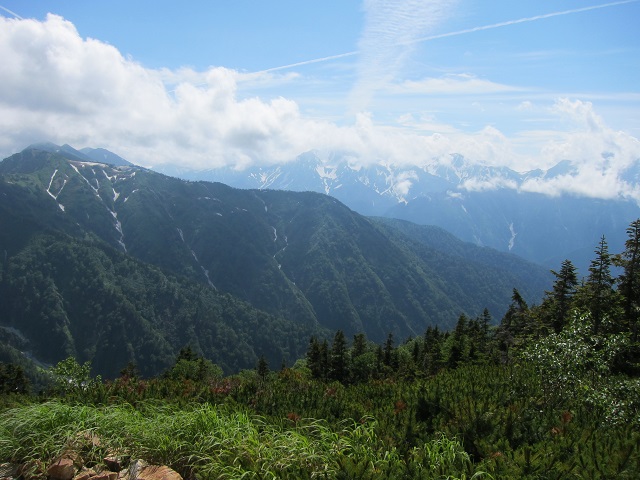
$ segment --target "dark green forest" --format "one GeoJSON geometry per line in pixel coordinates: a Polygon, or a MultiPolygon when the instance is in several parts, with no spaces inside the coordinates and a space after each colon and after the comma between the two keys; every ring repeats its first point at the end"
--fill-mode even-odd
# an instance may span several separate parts
{"type": "Polygon", "coordinates": [[[471,317],[486,308],[499,319],[508,310],[514,286],[529,303],[539,302],[553,278],[547,269],[505,253],[463,242],[441,229],[361,216],[331,197],[317,193],[235,189],[219,183],[183,181],[133,166],[118,166],[81,161],[64,150],[53,152],[31,147],[0,162],[0,362],[19,363],[31,373],[73,356],[80,364],[90,360],[93,375],[114,379],[124,364],[135,363],[144,377],[158,376],[170,367],[181,348],[187,347],[221,367],[226,375],[253,368],[262,355],[271,365],[292,364],[306,353],[309,337],[328,338],[339,329],[349,338],[363,332],[372,342],[383,343],[390,332],[398,339],[421,336],[428,326],[437,326],[444,331],[452,329],[461,313],[471,317]]]}
{"type": "MultiPolygon", "coordinates": [[[[445,479],[491,478],[495,479],[638,478],[640,469],[640,218],[629,225],[624,251],[611,254],[604,236],[596,247],[587,275],[580,279],[571,261],[566,259],[553,274],[553,284],[538,304],[529,304],[515,287],[512,291],[511,304],[502,319],[493,319],[487,308],[475,316],[460,314],[452,330],[430,325],[421,335],[400,339],[390,331],[383,342],[370,341],[364,333],[347,334],[340,328],[329,335],[311,334],[301,356],[293,365],[270,363],[263,354],[252,368],[227,376],[221,367],[187,343],[160,375],[145,376],[134,363],[122,363],[118,377],[106,381],[92,373],[91,362],[80,363],[72,356],[33,376],[11,361],[0,365],[1,412],[0,431],[0,461],[23,466],[24,478],[42,478],[48,464],[70,447],[82,453],[85,463],[100,467],[103,457],[113,451],[172,467],[185,478],[208,479],[236,478],[445,479]],[[81,440],[85,431],[100,438],[100,447],[89,448],[81,440]]],[[[55,301],[55,294],[41,294],[42,301],[55,301]]]]}
{"type": "Polygon", "coordinates": [[[54,364],[62,358],[72,356],[82,362],[91,359],[94,372],[110,378],[117,376],[122,365],[134,360],[144,375],[154,375],[166,369],[175,356],[176,346],[188,345],[217,363],[227,372],[237,371],[256,362],[255,338],[261,338],[260,351],[271,358],[296,358],[304,353],[306,346],[301,339],[318,330],[259,310],[237,298],[179,276],[175,276],[102,245],[98,241],[75,240],[61,234],[40,236],[7,263],[1,278],[0,287],[4,300],[0,305],[0,317],[10,320],[9,327],[0,326],[0,359],[20,359],[22,350],[37,352],[39,362],[54,364]]]}

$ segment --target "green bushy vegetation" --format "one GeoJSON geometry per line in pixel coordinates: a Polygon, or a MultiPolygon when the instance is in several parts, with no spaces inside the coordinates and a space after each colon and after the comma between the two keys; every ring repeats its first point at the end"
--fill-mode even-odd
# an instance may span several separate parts
{"type": "Polygon", "coordinates": [[[263,356],[256,363],[256,368],[225,377],[219,367],[189,348],[182,349],[162,375],[143,379],[132,362],[123,368],[118,378],[104,381],[90,375],[90,366],[70,358],[50,369],[51,389],[37,397],[27,397],[28,384],[19,367],[4,364],[0,370],[2,409],[0,420],[0,462],[49,461],[70,445],[90,450],[85,455],[97,462],[110,450],[170,466],[186,477],[205,479],[240,478],[376,478],[457,479],[637,478],[640,474],[640,356],[638,314],[640,303],[640,219],[630,225],[624,252],[611,256],[604,237],[598,246],[588,276],[580,283],[570,261],[563,262],[541,304],[529,306],[515,289],[510,309],[496,326],[487,310],[474,318],[460,315],[453,331],[443,331],[431,326],[421,336],[398,343],[391,333],[381,345],[368,341],[363,333],[348,339],[340,329],[330,338],[310,337],[306,356],[291,367],[271,368],[263,356]],[[85,445],[87,432],[100,438],[100,449],[85,445]],[[618,277],[612,275],[612,267],[618,267],[618,277]]]}
{"type": "Polygon", "coordinates": [[[458,473],[456,478],[464,478],[475,470],[470,457],[456,440],[441,435],[425,445],[412,448],[404,458],[394,449],[388,449],[377,435],[375,421],[345,422],[332,429],[322,420],[300,420],[294,425],[280,425],[267,422],[265,418],[228,406],[192,405],[186,407],[148,402],[134,408],[125,404],[108,406],[70,405],[57,400],[4,411],[2,418],[0,453],[2,458],[20,462],[56,457],[68,448],[82,450],[87,463],[99,463],[104,455],[114,451],[159,464],[168,464],[185,476],[193,474],[202,479],[243,478],[347,478],[375,478],[381,475],[387,478],[402,478],[409,471],[421,478],[439,478],[444,474],[458,473]]]}

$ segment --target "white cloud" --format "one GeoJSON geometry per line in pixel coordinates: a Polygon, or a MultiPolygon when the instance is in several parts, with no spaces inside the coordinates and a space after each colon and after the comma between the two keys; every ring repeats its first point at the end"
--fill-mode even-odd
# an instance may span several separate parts
{"type": "Polygon", "coordinates": [[[420,115],[417,119],[412,113],[407,113],[400,116],[397,120],[398,125],[415,131],[430,132],[434,133],[435,132],[442,134],[456,134],[460,133],[459,130],[452,126],[443,122],[439,122],[434,115],[424,114],[420,115]]]}
{"type": "Polygon", "coordinates": [[[56,15],[49,15],[45,21],[0,19],[0,56],[6,64],[0,71],[0,126],[6,134],[0,144],[3,151],[20,149],[28,143],[45,139],[65,143],[111,146],[121,154],[143,164],[155,164],[170,161],[184,161],[197,165],[252,162],[259,160],[284,161],[297,155],[309,139],[304,137],[332,126],[317,124],[307,129],[294,102],[279,97],[266,101],[255,98],[237,100],[237,80],[258,82],[269,74],[245,76],[224,68],[212,68],[203,73],[181,68],[177,71],[147,69],[120,54],[114,47],[93,39],[81,39],[73,24],[56,15]],[[305,132],[298,136],[295,129],[305,132]]]}
{"type": "Polygon", "coordinates": [[[469,74],[451,74],[438,78],[428,78],[417,81],[406,81],[389,89],[392,93],[407,94],[450,95],[459,95],[480,94],[497,93],[517,91],[518,88],[481,79],[469,74]]]}
{"type": "Polygon", "coordinates": [[[478,163],[483,165],[500,166],[511,166],[519,164],[520,155],[514,150],[510,140],[499,130],[492,126],[487,126],[474,134],[461,134],[452,138],[453,142],[452,148],[454,148],[456,153],[462,154],[465,158],[474,163],[478,163]]]}
{"type": "Polygon", "coordinates": [[[546,163],[550,165],[557,163],[562,160],[569,160],[576,165],[595,168],[600,168],[604,161],[603,155],[615,158],[615,162],[611,163],[610,167],[618,170],[627,168],[640,159],[640,143],[638,139],[624,132],[611,129],[595,111],[591,103],[578,100],[559,99],[550,110],[555,113],[564,121],[568,123],[569,130],[565,132],[563,140],[550,143],[542,148],[541,155],[546,163]]]}
{"type": "Polygon", "coordinates": [[[521,111],[525,111],[530,110],[533,108],[533,104],[531,101],[527,100],[526,101],[522,101],[516,108],[521,111]]]}
{"type": "Polygon", "coordinates": [[[446,18],[450,15],[457,0],[364,0],[365,24],[359,43],[358,79],[351,92],[350,109],[355,113],[367,110],[374,93],[394,81],[418,40],[428,34],[446,18]]]}
{"type": "Polygon", "coordinates": [[[593,105],[589,102],[583,102],[579,100],[572,101],[566,98],[562,98],[557,100],[552,109],[553,112],[557,112],[560,116],[564,116],[575,124],[579,128],[583,130],[586,129],[592,132],[602,132],[605,128],[603,120],[593,110],[593,105]]]}
{"type": "Polygon", "coordinates": [[[570,130],[563,133],[561,138],[546,144],[541,151],[541,158],[548,167],[567,159],[575,168],[575,172],[548,178],[529,179],[521,186],[522,190],[554,195],[565,193],[601,198],[617,198],[622,197],[640,199],[639,185],[631,184],[624,178],[625,170],[640,166],[640,143],[637,138],[623,132],[615,131],[607,126],[603,119],[595,112],[591,103],[578,100],[558,99],[551,109],[561,120],[568,123],[570,130]]]}
{"type": "Polygon", "coordinates": [[[513,189],[517,189],[518,185],[514,180],[501,177],[495,177],[484,179],[470,178],[464,181],[462,188],[469,191],[478,191],[493,190],[502,188],[513,189]]]}
{"type": "MultiPolygon", "coordinates": [[[[82,39],[71,22],[51,14],[43,21],[0,18],[0,87],[0,155],[4,157],[36,141],[50,140],[55,143],[108,148],[133,162],[148,166],[171,162],[197,168],[231,165],[241,167],[249,164],[286,162],[309,150],[346,152],[355,164],[381,163],[411,167],[446,161],[453,152],[463,155],[468,162],[496,166],[507,166],[520,171],[539,167],[545,169],[565,159],[577,166],[577,175],[531,180],[521,188],[551,194],[561,191],[608,197],[623,195],[638,197],[638,189],[619,180],[625,171],[640,159],[640,141],[628,133],[612,130],[589,102],[561,99],[548,108],[542,99],[533,104],[520,99],[520,115],[545,114],[544,124],[549,129],[524,130],[508,137],[496,126],[488,126],[469,133],[440,120],[436,114],[408,110],[388,126],[376,123],[372,114],[359,113],[352,124],[342,125],[304,115],[296,102],[283,97],[263,98],[238,93],[245,85],[264,86],[302,81],[295,73],[278,74],[273,72],[245,74],[219,67],[200,72],[188,68],[152,70],[122,55],[116,48],[95,39],[82,39]]],[[[426,80],[419,86],[453,90],[503,88],[498,85],[468,76],[426,80]]],[[[397,190],[401,194],[409,190],[412,180],[410,176],[396,179],[397,190]]],[[[469,188],[489,188],[496,183],[469,184],[469,188]]],[[[516,102],[509,110],[518,111],[516,102]]]]}
{"type": "Polygon", "coordinates": [[[398,174],[393,178],[389,179],[392,186],[393,191],[395,192],[396,196],[404,201],[404,199],[408,194],[413,184],[418,178],[417,174],[412,171],[403,171],[398,174]]]}
{"type": "Polygon", "coordinates": [[[582,168],[576,175],[564,175],[549,179],[528,179],[519,189],[523,191],[541,193],[546,195],[557,196],[564,194],[570,194],[595,198],[612,199],[619,199],[623,198],[634,199],[640,202],[640,188],[636,185],[629,184],[617,176],[615,170],[601,171],[582,168]]]}

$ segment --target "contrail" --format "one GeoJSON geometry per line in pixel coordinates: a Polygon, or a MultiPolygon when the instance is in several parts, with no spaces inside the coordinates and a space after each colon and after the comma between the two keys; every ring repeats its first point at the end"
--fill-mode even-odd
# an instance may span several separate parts
{"type": "Polygon", "coordinates": [[[0,6],[0,10],[1,9],[17,18],[17,19],[21,20],[24,20],[24,18],[12,11],[2,6],[0,6]]]}
{"type": "Polygon", "coordinates": [[[286,69],[315,63],[319,63],[336,59],[357,55],[360,51],[353,51],[345,53],[329,56],[316,59],[299,62],[283,66],[270,68],[253,73],[264,73],[286,69]]]}
{"type": "Polygon", "coordinates": [[[467,29],[453,32],[426,37],[417,39],[409,43],[415,43],[428,41],[436,39],[443,38],[492,29],[523,23],[531,22],[558,16],[578,13],[632,3],[635,3],[639,0],[622,0],[620,1],[580,8],[556,12],[529,17],[482,26],[467,29]]]}
{"type": "MultiPolygon", "coordinates": [[[[623,0],[619,1],[574,9],[555,12],[492,24],[441,34],[421,38],[398,44],[401,45],[406,44],[406,45],[425,42],[438,39],[462,35],[480,31],[494,29],[517,24],[537,21],[553,17],[573,14],[632,3],[636,3],[640,0],[623,0]]],[[[254,73],[265,73],[287,69],[310,64],[323,62],[356,55],[360,53],[359,50],[320,58],[271,68],[256,72],[254,73]]]]}

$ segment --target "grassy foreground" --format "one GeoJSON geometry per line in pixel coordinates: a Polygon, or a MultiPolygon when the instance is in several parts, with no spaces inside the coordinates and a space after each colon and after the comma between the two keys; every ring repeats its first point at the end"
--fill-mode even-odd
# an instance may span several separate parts
{"type": "Polygon", "coordinates": [[[257,416],[222,406],[200,405],[179,408],[166,403],[150,402],[133,407],[126,404],[104,406],[70,405],[57,400],[44,403],[21,406],[4,411],[0,417],[0,459],[18,463],[31,463],[35,469],[39,462],[51,461],[66,450],[81,451],[86,464],[100,463],[105,456],[114,452],[134,458],[142,458],[152,463],[169,465],[184,476],[205,479],[265,478],[408,478],[480,478],[484,475],[475,469],[468,455],[458,442],[443,436],[412,450],[401,458],[396,449],[389,450],[377,436],[374,419],[364,419],[359,423],[343,422],[342,428],[332,430],[323,421],[301,420],[293,424],[274,425],[257,416]],[[88,435],[98,441],[87,442],[88,435]]]}

